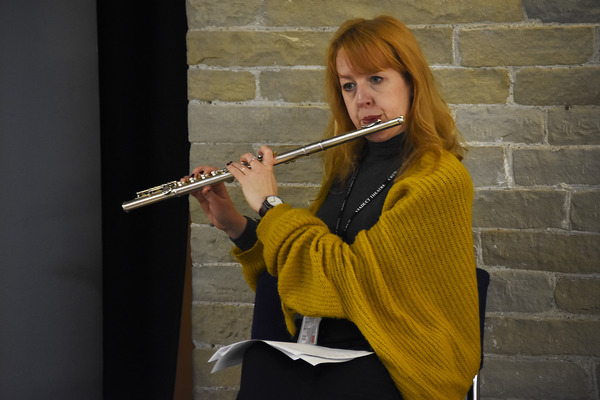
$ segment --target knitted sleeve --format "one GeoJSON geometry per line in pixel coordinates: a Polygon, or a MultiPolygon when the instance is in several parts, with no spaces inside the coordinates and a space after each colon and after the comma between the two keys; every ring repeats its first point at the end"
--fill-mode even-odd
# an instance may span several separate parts
{"type": "Polygon", "coordinates": [[[247,279],[258,269],[265,268],[279,279],[279,291],[289,327],[293,329],[292,316],[296,312],[309,316],[346,318],[354,322],[365,336],[389,371],[405,398],[463,398],[479,365],[480,350],[477,296],[471,222],[472,186],[468,173],[455,157],[446,152],[439,162],[427,157],[411,170],[407,177],[395,183],[388,193],[380,219],[371,229],[359,233],[352,245],[346,244],[308,211],[281,205],[268,212],[257,228],[258,247],[240,257],[247,279]]]}

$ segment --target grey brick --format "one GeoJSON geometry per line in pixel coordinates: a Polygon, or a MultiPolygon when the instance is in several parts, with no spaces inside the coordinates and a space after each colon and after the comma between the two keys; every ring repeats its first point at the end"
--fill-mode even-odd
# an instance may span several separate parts
{"type": "Polygon", "coordinates": [[[556,290],[555,297],[557,305],[560,309],[571,313],[582,314],[600,314],[600,279],[591,277],[583,277],[567,276],[559,279],[556,285],[556,290]]]}
{"type": "Polygon", "coordinates": [[[597,334],[600,330],[600,320],[578,320],[544,319],[537,318],[533,319],[506,317],[486,316],[485,346],[485,352],[499,354],[528,355],[585,355],[596,356],[600,355],[600,341],[597,334]]]}
{"type": "Polygon", "coordinates": [[[600,148],[576,149],[567,148],[554,150],[538,149],[515,149],[513,153],[513,167],[515,184],[528,186],[539,185],[555,185],[563,183],[585,185],[600,185],[600,148]]]}
{"type": "Polygon", "coordinates": [[[234,26],[244,26],[255,22],[260,10],[261,0],[226,0],[216,1],[194,0],[186,0],[188,25],[190,29],[196,29],[208,26],[223,26],[227,27],[234,26]]]}
{"type": "Polygon", "coordinates": [[[557,145],[600,145],[600,107],[591,107],[559,107],[551,108],[548,113],[548,139],[550,144],[557,145]]]}
{"type": "MultiPolygon", "coordinates": [[[[260,145],[246,142],[240,143],[218,143],[208,141],[205,143],[192,143],[190,150],[190,170],[201,165],[208,165],[217,168],[224,168],[229,161],[239,161],[241,155],[245,153],[252,153],[256,154],[259,146],[260,145]]],[[[217,140],[221,138],[215,135],[214,137],[206,139],[213,140],[217,140]]]]}
{"type": "Polygon", "coordinates": [[[509,108],[504,106],[500,107],[480,107],[474,108],[458,109],[456,113],[456,119],[457,127],[464,136],[467,141],[472,142],[517,143],[541,143],[543,139],[544,129],[544,115],[543,111],[535,109],[509,108]]]}
{"type": "Polygon", "coordinates": [[[572,400],[595,399],[591,385],[591,374],[586,365],[568,360],[561,360],[549,359],[545,360],[516,358],[500,359],[491,357],[486,359],[481,375],[481,387],[482,399],[533,399],[556,400],[572,400]]]}
{"type": "Polygon", "coordinates": [[[448,104],[504,104],[509,96],[510,83],[508,73],[505,69],[498,68],[492,69],[474,69],[476,68],[464,69],[445,68],[443,69],[434,69],[433,72],[441,93],[448,104]]]}
{"type": "Polygon", "coordinates": [[[212,304],[195,304],[192,308],[192,321],[193,339],[197,342],[226,345],[250,338],[253,309],[253,305],[241,305],[221,304],[216,303],[212,304]]]}
{"type": "Polygon", "coordinates": [[[591,27],[554,27],[516,27],[482,28],[466,29],[459,32],[459,48],[462,64],[471,67],[484,67],[504,65],[522,66],[527,65],[557,65],[580,64],[588,61],[594,52],[594,33],[591,27]],[[526,36],[527,40],[523,40],[526,36]]]}
{"type": "Polygon", "coordinates": [[[523,4],[526,14],[529,19],[538,19],[544,22],[577,23],[590,22],[600,22],[600,4],[595,0],[523,0],[523,4]]]}
{"type": "Polygon", "coordinates": [[[554,304],[554,293],[552,280],[548,273],[533,271],[501,270],[491,272],[491,278],[490,285],[488,289],[487,304],[486,310],[489,312],[513,312],[534,313],[552,311],[554,304]]]}
{"type": "Polygon", "coordinates": [[[431,64],[450,64],[453,60],[453,31],[449,28],[439,28],[427,27],[429,28],[415,29],[411,30],[418,42],[427,60],[431,64]]]}
{"type": "Polygon", "coordinates": [[[326,106],[283,106],[273,105],[257,106],[230,104],[225,105],[205,104],[189,104],[189,137],[191,142],[202,142],[206,141],[238,143],[258,143],[262,144],[281,143],[292,143],[307,144],[321,139],[329,118],[329,112],[326,106]]]}
{"type": "Polygon", "coordinates": [[[240,265],[231,266],[227,265],[225,266],[204,266],[192,268],[193,301],[210,302],[229,302],[254,303],[254,292],[250,289],[245,280],[240,265]]]}
{"type": "Polygon", "coordinates": [[[500,147],[470,147],[463,162],[470,174],[475,187],[500,186],[504,186],[507,184],[504,169],[504,149],[500,147]]]}
{"type": "Polygon", "coordinates": [[[599,268],[598,261],[600,257],[600,234],[588,234],[521,231],[516,230],[502,231],[489,231],[482,232],[482,256],[484,265],[493,266],[502,266],[514,269],[546,271],[573,273],[597,273],[599,268]]]}
{"type": "Polygon", "coordinates": [[[188,58],[188,65],[231,66],[253,67],[258,66],[324,65],[324,54],[332,34],[328,32],[294,31],[283,32],[279,31],[261,32],[236,30],[234,31],[189,31],[187,36],[188,58]]]}
{"type": "Polygon", "coordinates": [[[528,105],[600,105],[600,68],[596,66],[582,66],[584,67],[560,68],[525,68],[518,72],[514,86],[514,99],[516,103],[528,105]]]}
{"type": "Polygon", "coordinates": [[[204,225],[194,225],[191,226],[191,232],[190,241],[195,244],[191,250],[192,261],[196,264],[209,263],[231,263],[236,261],[231,254],[232,244],[228,237],[221,231],[215,228],[204,225]]]}
{"type": "Polygon", "coordinates": [[[285,70],[283,71],[269,71],[261,72],[260,77],[260,83],[261,97],[270,100],[281,100],[287,102],[294,102],[298,103],[311,102],[325,102],[325,94],[324,90],[325,70],[285,70]]]}
{"type": "Polygon", "coordinates": [[[565,217],[564,205],[567,192],[551,190],[539,190],[480,190],[476,191],[474,199],[473,216],[474,226],[481,227],[518,228],[522,229],[533,228],[544,228],[549,227],[560,228],[565,217]]]}
{"type": "Polygon", "coordinates": [[[240,101],[251,100],[255,98],[256,91],[255,76],[251,73],[245,72],[218,71],[190,69],[188,72],[188,98],[206,101],[213,101],[217,100],[226,101],[240,101]]]}
{"type": "Polygon", "coordinates": [[[583,231],[587,231],[600,232],[600,191],[596,190],[592,191],[582,191],[573,192],[571,202],[571,217],[572,229],[583,231]]]}

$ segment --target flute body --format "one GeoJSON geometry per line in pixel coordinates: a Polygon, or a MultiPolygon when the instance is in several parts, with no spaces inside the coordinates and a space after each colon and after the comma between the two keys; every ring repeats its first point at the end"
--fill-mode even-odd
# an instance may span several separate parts
{"type": "MultiPolygon", "coordinates": [[[[169,199],[178,197],[196,191],[205,186],[233,179],[233,176],[225,167],[205,175],[201,175],[197,178],[191,178],[187,181],[174,181],[158,186],[138,192],[135,199],[123,203],[122,207],[124,211],[128,211],[169,199]]],[[[400,125],[404,124],[404,117],[402,116],[385,122],[378,121],[363,128],[313,143],[307,145],[275,156],[275,165],[289,162],[301,157],[310,155],[367,135],[400,125]]]]}

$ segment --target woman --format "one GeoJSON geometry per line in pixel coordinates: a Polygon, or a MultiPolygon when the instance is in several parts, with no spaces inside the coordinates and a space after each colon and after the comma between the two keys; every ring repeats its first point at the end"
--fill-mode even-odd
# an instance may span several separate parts
{"type": "MultiPolygon", "coordinates": [[[[325,176],[319,195],[310,210],[294,209],[278,197],[278,187],[273,174],[274,153],[267,147],[261,146],[262,162],[250,154],[242,155],[239,162],[228,163],[228,169],[241,185],[248,204],[263,218],[258,222],[243,216],[234,208],[223,184],[205,187],[194,194],[213,224],[228,234],[237,245],[233,252],[242,265],[246,280],[257,293],[257,307],[265,277],[275,281],[288,332],[297,335],[302,321],[320,322],[317,345],[371,351],[375,354],[344,363],[313,366],[293,360],[261,343],[249,349],[244,360],[239,398],[324,398],[463,399],[480,364],[478,305],[471,225],[472,183],[461,162],[462,150],[454,122],[446,105],[435,88],[433,76],[414,37],[402,23],[388,16],[372,20],[357,19],[345,22],[334,36],[328,52],[326,87],[332,115],[325,137],[337,135],[374,122],[404,116],[406,123],[333,148],[325,153],[325,176]]],[[[206,173],[215,168],[201,165],[192,174],[206,173]]]]}

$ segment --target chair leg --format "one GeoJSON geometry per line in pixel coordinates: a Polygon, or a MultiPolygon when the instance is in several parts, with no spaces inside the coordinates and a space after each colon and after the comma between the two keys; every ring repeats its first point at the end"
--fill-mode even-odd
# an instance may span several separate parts
{"type": "Polygon", "coordinates": [[[479,400],[480,396],[479,389],[479,382],[478,375],[476,375],[473,379],[473,384],[471,389],[469,392],[468,399],[471,400],[479,400]]]}

